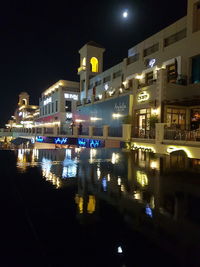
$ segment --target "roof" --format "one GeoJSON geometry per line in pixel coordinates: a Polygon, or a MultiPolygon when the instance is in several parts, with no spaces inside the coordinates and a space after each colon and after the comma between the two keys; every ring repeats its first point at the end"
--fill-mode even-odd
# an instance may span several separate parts
{"type": "Polygon", "coordinates": [[[104,48],[103,49],[105,48],[101,45],[93,41],[90,41],[86,44],[88,45],[100,48],[104,48]]]}

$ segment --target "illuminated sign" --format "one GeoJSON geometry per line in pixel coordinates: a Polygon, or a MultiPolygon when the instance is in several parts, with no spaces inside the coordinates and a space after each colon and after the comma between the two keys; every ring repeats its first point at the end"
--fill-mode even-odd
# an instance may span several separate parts
{"type": "Polygon", "coordinates": [[[101,144],[100,140],[90,140],[89,143],[90,148],[96,148],[101,146],[101,144]]]}
{"type": "Polygon", "coordinates": [[[87,143],[87,140],[86,139],[78,138],[78,145],[81,146],[86,147],[87,143]]]}
{"type": "Polygon", "coordinates": [[[155,59],[150,59],[149,61],[149,65],[148,63],[149,67],[151,67],[151,68],[155,65],[156,61],[155,59]]]}
{"type": "Polygon", "coordinates": [[[66,144],[68,139],[69,138],[56,138],[54,139],[55,143],[56,144],[66,144]]]}
{"type": "Polygon", "coordinates": [[[64,96],[65,98],[69,99],[78,100],[78,95],[74,94],[65,93],[64,96]]]}
{"type": "Polygon", "coordinates": [[[36,136],[35,141],[38,142],[43,142],[44,140],[44,138],[40,136],[36,136]]]}
{"type": "Polygon", "coordinates": [[[67,119],[71,119],[72,117],[72,113],[71,112],[67,112],[66,115],[66,116],[67,119]]]}
{"type": "Polygon", "coordinates": [[[77,144],[82,147],[86,147],[93,148],[103,147],[104,146],[104,142],[100,141],[101,140],[86,139],[82,138],[78,138],[78,140],[77,144]]]}
{"type": "Polygon", "coordinates": [[[50,97],[44,100],[44,105],[48,105],[47,104],[52,102],[52,97],[50,97]]]}
{"type": "Polygon", "coordinates": [[[125,103],[123,102],[122,102],[118,104],[116,102],[114,108],[117,112],[122,112],[126,110],[127,107],[125,103]]]}
{"type": "Polygon", "coordinates": [[[149,94],[145,91],[141,92],[137,97],[137,101],[139,102],[143,102],[148,100],[149,98],[149,94]]]}
{"type": "Polygon", "coordinates": [[[154,67],[155,63],[156,63],[156,59],[146,59],[144,64],[145,64],[146,67],[150,68],[154,67]]]}

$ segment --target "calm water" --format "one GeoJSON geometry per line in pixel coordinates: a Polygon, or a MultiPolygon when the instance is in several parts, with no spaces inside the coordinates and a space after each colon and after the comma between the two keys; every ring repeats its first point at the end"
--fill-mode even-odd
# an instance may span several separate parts
{"type": "Polygon", "coordinates": [[[75,148],[62,150],[34,150],[0,151],[1,184],[0,188],[1,204],[1,231],[0,267],[10,266],[19,267],[27,266],[118,266],[123,267],[134,266],[200,266],[199,256],[200,246],[200,160],[189,159],[181,154],[159,157],[153,154],[144,152],[126,152],[116,149],[82,149],[75,148]]]}

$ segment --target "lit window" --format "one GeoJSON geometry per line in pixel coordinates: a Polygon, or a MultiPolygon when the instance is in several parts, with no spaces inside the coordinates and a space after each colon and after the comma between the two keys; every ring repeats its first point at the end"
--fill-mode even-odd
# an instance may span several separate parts
{"type": "Polygon", "coordinates": [[[90,61],[91,64],[91,68],[92,72],[98,72],[98,59],[94,57],[92,57],[90,61]]]}

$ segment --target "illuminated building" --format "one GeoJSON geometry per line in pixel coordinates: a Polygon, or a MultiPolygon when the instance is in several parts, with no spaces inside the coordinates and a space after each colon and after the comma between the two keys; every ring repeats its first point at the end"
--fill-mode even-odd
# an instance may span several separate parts
{"type": "Polygon", "coordinates": [[[103,54],[105,50],[102,46],[93,42],[89,42],[79,50],[80,56],[80,67],[77,72],[80,76],[80,101],[78,105],[76,116],[84,121],[85,124],[101,127],[104,125],[108,125],[113,128],[119,128],[127,115],[131,115],[134,126],[134,137],[153,137],[152,127],[149,122],[154,117],[157,122],[164,122],[171,126],[175,126],[181,129],[195,129],[199,128],[200,122],[200,107],[199,103],[200,95],[200,28],[200,0],[188,0],[188,4],[187,15],[174,23],[128,50],[128,57],[123,59],[123,61],[107,70],[103,72],[103,54]],[[93,120],[94,117],[99,120],[93,120]]]}
{"type": "Polygon", "coordinates": [[[48,134],[63,134],[70,133],[71,135],[70,127],[73,117],[73,113],[75,109],[75,103],[79,98],[79,83],[77,82],[68,81],[64,80],[60,80],[51,86],[43,92],[41,98],[39,99],[39,103],[40,113],[39,117],[36,121],[36,125],[39,129],[45,127],[45,133],[48,134]],[[57,131],[53,132],[56,127],[57,131]]]}
{"type": "Polygon", "coordinates": [[[39,111],[38,106],[29,104],[29,99],[30,97],[28,93],[26,92],[21,92],[19,96],[19,99],[18,106],[15,111],[14,116],[12,116],[12,119],[8,121],[8,122],[6,125],[7,128],[11,128],[11,129],[15,128],[20,129],[18,128],[27,129],[31,128],[34,126],[34,122],[37,117],[38,117],[39,113],[39,111]]]}

